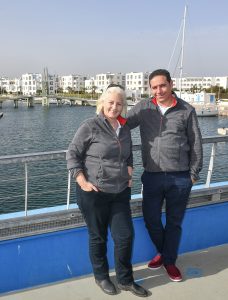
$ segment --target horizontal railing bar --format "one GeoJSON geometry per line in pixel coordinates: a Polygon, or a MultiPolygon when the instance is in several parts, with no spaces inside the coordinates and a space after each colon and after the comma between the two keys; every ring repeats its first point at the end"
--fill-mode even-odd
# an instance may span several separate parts
{"type": "Polygon", "coordinates": [[[209,195],[220,194],[228,191],[228,185],[223,185],[225,186],[215,187],[208,187],[206,190],[205,188],[192,190],[190,196],[192,197],[209,195]]]}
{"type": "MultiPolygon", "coordinates": [[[[63,192],[66,190],[62,188],[63,189],[58,189],[45,192],[37,192],[29,193],[29,196],[41,195],[46,194],[50,194],[58,192],[63,192]]],[[[24,194],[21,194],[17,195],[7,196],[3,198],[0,198],[1,201],[1,199],[4,200],[14,198],[20,197],[24,197],[26,195],[24,194]]]]}
{"type": "MultiPolygon", "coordinates": [[[[15,155],[0,156],[0,165],[2,164],[17,163],[21,163],[33,161],[50,160],[61,159],[59,158],[65,159],[67,150],[62,150],[58,151],[51,151],[45,152],[31,153],[15,155]]],[[[204,137],[203,140],[203,144],[215,143],[224,142],[228,142],[228,135],[224,136],[218,136],[204,137]]],[[[133,151],[136,151],[141,150],[141,145],[137,144],[138,145],[133,145],[133,151]]]]}
{"type": "MultiPolygon", "coordinates": [[[[29,178],[31,179],[40,178],[44,178],[56,176],[56,173],[47,173],[49,174],[39,175],[30,175],[29,178]]],[[[6,182],[20,181],[24,180],[24,177],[19,177],[8,179],[2,179],[0,176],[0,181],[1,183],[6,182]]],[[[219,157],[223,156],[227,156],[227,154],[219,154],[219,152],[216,156],[216,157],[219,156],[219,157]]],[[[143,165],[140,163],[136,163],[135,162],[134,167],[141,166],[143,165]]],[[[220,166],[220,170],[223,170],[227,168],[226,166],[220,166]]],[[[203,157],[205,158],[210,158],[210,155],[206,156],[203,157]]],[[[65,172],[67,171],[64,169],[60,171],[65,172]]],[[[133,172],[133,176],[136,176],[135,172],[134,174],[133,172]]],[[[214,168],[215,170],[215,167],[214,168]]]]}
{"type": "Polygon", "coordinates": [[[216,136],[204,137],[202,138],[203,144],[215,143],[224,142],[228,142],[228,135],[223,135],[225,136],[216,136]]]}
{"type": "Polygon", "coordinates": [[[15,155],[0,156],[0,164],[19,163],[21,163],[33,161],[50,160],[61,159],[65,159],[67,150],[63,150],[59,151],[53,151],[45,152],[31,153],[15,155]]]}
{"type": "MultiPolygon", "coordinates": [[[[47,173],[49,174],[39,175],[32,175],[28,177],[31,179],[40,178],[51,177],[56,176],[56,173],[47,173]]],[[[0,181],[3,182],[16,181],[20,180],[24,180],[24,177],[18,177],[20,178],[6,179],[1,179],[0,177],[0,181]]],[[[61,171],[66,173],[66,170],[63,170],[61,171]]]]}

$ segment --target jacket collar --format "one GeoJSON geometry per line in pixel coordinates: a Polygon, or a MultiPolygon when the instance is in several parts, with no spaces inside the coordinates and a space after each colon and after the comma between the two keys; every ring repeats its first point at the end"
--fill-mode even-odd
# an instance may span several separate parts
{"type": "MultiPolygon", "coordinates": [[[[117,117],[117,119],[121,126],[125,125],[127,121],[128,120],[120,115],[117,117]]],[[[102,118],[104,121],[106,118],[102,112],[100,112],[98,116],[102,118]]]]}
{"type": "MultiPolygon", "coordinates": [[[[172,93],[172,99],[173,101],[171,107],[173,107],[177,105],[177,101],[176,94],[174,93],[172,93]]],[[[152,97],[151,102],[156,106],[158,106],[157,99],[154,97],[152,97]]]]}
{"type": "Polygon", "coordinates": [[[122,117],[120,114],[117,118],[117,119],[119,122],[121,126],[125,125],[127,121],[127,119],[122,117]]]}

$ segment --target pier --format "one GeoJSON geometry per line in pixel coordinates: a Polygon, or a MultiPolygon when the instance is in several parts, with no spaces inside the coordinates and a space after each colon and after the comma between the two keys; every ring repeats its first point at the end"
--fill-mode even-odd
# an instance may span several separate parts
{"type": "Polygon", "coordinates": [[[42,97],[42,106],[50,106],[50,104],[55,104],[58,106],[60,106],[66,104],[70,106],[80,105],[83,106],[96,106],[96,104],[97,100],[92,99],[88,99],[76,97],[70,96],[58,96],[52,95],[54,96],[49,95],[51,96],[42,97]]]}
{"type": "Polygon", "coordinates": [[[2,109],[3,103],[6,101],[12,101],[14,108],[18,108],[19,102],[26,102],[26,106],[29,108],[34,107],[34,104],[42,104],[42,106],[49,106],[54,104],[55,105],[59,106],[66,105],[73,106],[77,105],[86,106],[96,106],[96,104],[97,100],[93,99],[88,99],[70,96],[59,96],[55,95],[41,96],[25,96],[19,95],[21,96],[0,96],[0,109],[2,109]]]}
{"type": "MultiPolygon", "coordinates": [[[[35,104],[42,104],[42,106],[46,106],[49,107],[53,105],[59,106],[60,107],[65,105],[74,106],[96,106],[97,100],[95,99],[82,98],[75,96],[66,96],[68,95],[60,96],[56,95],[38,96],[26,96],[20,95],[16,96],[8,95],[3,95],[5,96],[0,96],[0,109],[4,108],[3,107],[3,103],[6,101],[12,101],[14,108],[18,108],[20,102],[21,102],[25,103],[28,108],[34,107],[35,104]]],[[[223,116],[228,116],[228,99],[221,99],[217,105],[218,111],[218,115],[223,116]]]]}
{"type": "Polygon", "coordinates": [[[6,101],[11,100],[13,102],[14,108],[18,108],[19,101],[20,102],[26,102],[27,107],[29,107],[29,108],[34,106],[34,97],[32,96],[24,96],[20,95],[22,96],[1,96],[0,99],[0,108],[2,108],[3,102],[6,101]]]}

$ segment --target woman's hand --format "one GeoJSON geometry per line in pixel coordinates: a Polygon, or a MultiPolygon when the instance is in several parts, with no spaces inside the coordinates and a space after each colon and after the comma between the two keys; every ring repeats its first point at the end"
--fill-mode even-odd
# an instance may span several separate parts
{"type": "Polygon", "coordinates": [[[192,177],[191,178],[193,186],[195,184],[197,180],[192,177]]]}
{"type": "Polygon", "coordinates": [[[128,182],[128,187],[131,187],[132,186],[132,182],[133,168],[130,166],[128,166],[128,173],[130,177],[129,181],[128,182]]]}
{"type": "Polygon", "coordinates": [[[82,190],[89,192],[94,190],[94,191],[98,192],[98,188],[91,183],[92,182],[87,181],[83,173],[81,172],[80,171],[76,177],[76,182],[78,183],[82,190]]]}
{"type": "Polygon", "coordinates": [[[96,186],[95,186],[90,182],[87,181],[81,185],[80,186],[82,190],[89,192],[94,190],[94,191],[98,192],[98,190],[96,186]]]}
{"type": "Polygon", "coordinates": [[[128,182],[128,187],[132,187],[132,180],[131,178],[128,182]]]}

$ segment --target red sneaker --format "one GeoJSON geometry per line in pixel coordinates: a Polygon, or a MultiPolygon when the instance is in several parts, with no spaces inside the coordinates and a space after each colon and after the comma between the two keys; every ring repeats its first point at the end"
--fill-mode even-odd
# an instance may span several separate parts
{"type": "Polygon", "coordinates": [[[168,275],[171,280],[177,282],[182,281],[182,276],[180,271],[174,264],[172,265],[164,265],[164,267],[166,270],[168,275]]]}
{"type": "Polygon", "coordinates": [[[157,254],[148,264],[148,268],[155,270],[160,268],[161,267],[163,263],[162,258],[160,254],[157,254]]]}

